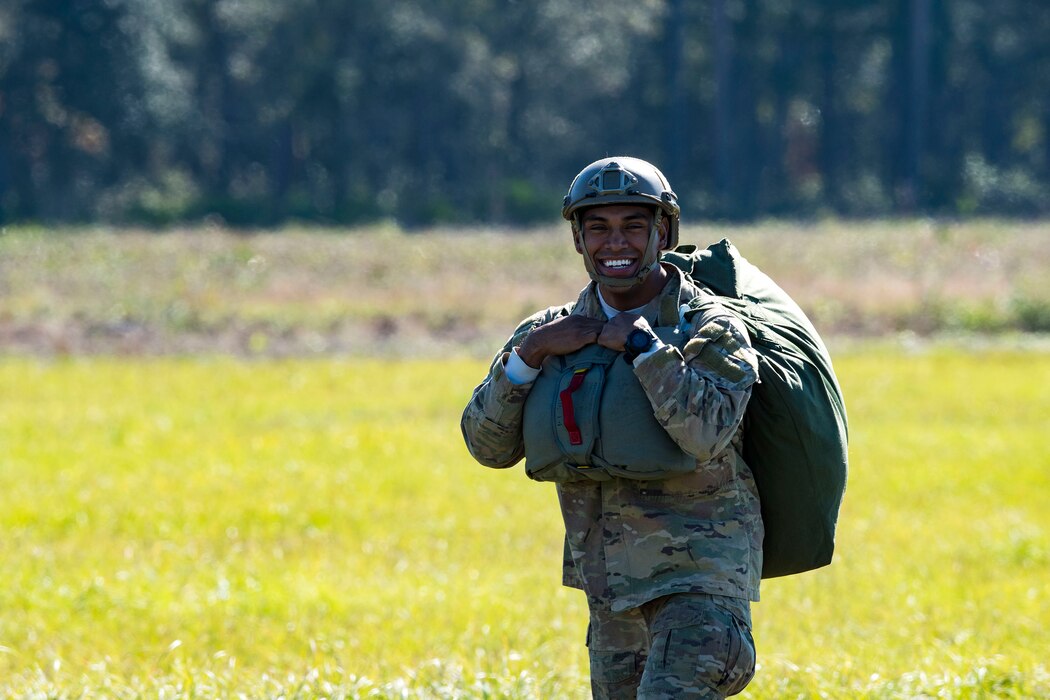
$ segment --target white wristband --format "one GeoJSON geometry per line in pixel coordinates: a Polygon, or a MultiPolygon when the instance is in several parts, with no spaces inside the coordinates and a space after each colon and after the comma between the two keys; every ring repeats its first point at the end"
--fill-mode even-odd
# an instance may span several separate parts
{"type": "Polygon", "coordinates": [[[663,348],[665,344],[657,338],[651,345],[650,349],[638,355],[634,360],[632,365],[637,368],[639,364],[649,357],[653,355],[663,348]]]}
{"type": "Polygon", "coordinates": [[[532,382],[539,375],[541,370],[530,366],[518,355],[517,348],[513,348],[506,362],[504,370],[507,377],[512,383],[518,385],[532,382]]]}

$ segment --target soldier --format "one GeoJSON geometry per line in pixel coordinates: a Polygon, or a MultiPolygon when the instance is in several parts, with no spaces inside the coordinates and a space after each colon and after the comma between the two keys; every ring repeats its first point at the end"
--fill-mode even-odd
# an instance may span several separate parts
{"type": "Polygon", "coordinates": [[[463,413],[462,429],[470,453],[483,465],[506,469],[526,457],[526,472],[534,479],[555,481],[566,531],[563,583],[586,592],[590,618],[587,637],[594,698],[718,698],[741,692],[755,673],[755,651],[751,633],[750,602],[759,600],[763,530],[758,493],[751,471],[741,456],[741,422],[758,373],[757,356],[742,325],[704,288],[698,287],[676,267],[660,263],[660,252],[677,246],[680,212],[676,197],[662,173],[650,163],[628,156],[592,162],[573,179],[561,213],[571,224],[574,244],[592,281],[574,303],[541,311],[522,322],[497,356],[463,413]]]}

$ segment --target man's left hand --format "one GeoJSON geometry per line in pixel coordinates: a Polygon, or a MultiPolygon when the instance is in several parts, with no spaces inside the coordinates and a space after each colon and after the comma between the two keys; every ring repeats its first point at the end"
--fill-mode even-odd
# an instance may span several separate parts
{"type": "Polygon", "coordinates": [[[605,324],[597,340],[598,344],[621,353],[625,349],[626,338],[633,330],[638,329],[646,330],[652,333],[651,327],[644,317],[638,315],[626,313],[620,313],[605,324]]]}

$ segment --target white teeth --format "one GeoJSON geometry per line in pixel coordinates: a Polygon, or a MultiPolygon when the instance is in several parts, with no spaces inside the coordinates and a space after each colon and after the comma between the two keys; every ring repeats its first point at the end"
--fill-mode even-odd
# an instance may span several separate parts
{"type": "Polygon", "coordinates": [[[628,267],[634,262],[630,259],[615,259],[611,260],[606,260],[601,263],[606,267],[616,269],[620,269],[628,267]]]}

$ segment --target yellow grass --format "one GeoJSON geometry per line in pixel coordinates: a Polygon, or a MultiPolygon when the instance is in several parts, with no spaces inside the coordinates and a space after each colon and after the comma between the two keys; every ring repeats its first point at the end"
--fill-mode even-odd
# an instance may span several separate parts
{"type": "MultiPolygon", "coordinates": [[[[560,521],[551,487],[527,481],[519,469],[498,473],[473,464],[460,443],[458,413],[485,367],[478,361],[147,359],[9,359],[0,360],[0,691],[4,697],[335,697],[579,698],[586,696],[585,607],[579,593],[559,587],[560,521]]],[[[755,616],[761,668],[746,697],[1037,697],[1050,694],[1045,632],[1050,626],[1050,511],[1045,505],[1050,469],[1050,354],[957,351],[902,356],[879,350],[839,356],[836,363],[850,404],[852,471],[834,565],[806,575],[766,582],[755,616]]]]}

